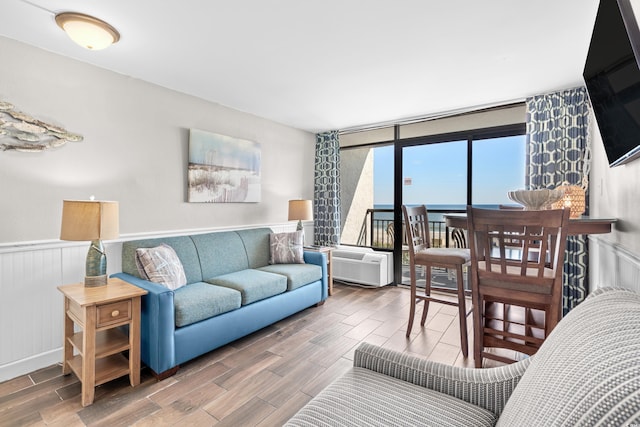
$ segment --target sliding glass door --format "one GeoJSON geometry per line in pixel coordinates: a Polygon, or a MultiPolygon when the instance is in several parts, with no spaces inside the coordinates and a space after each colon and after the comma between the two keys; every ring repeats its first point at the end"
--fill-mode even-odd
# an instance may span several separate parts
{"type": "MultiPolygon", "coordinates": [[[[427,205],[431,221],[442,220],[442,215],[438,211],[446,211],[465,210],[467,201],[467,141],[454,141],[448,142],[410,146],[402,148],[402,205],[427,205]]],[[[431,238],[437,239],[438,235],[431,238]]]]}
{"type": "Polygon", "coordinates": [[[483,139],[473,141],[472,171],[473,171],[471,186],[473,205],[492,207],[514,203],[507,198],[508,191],[520,189],[524,189],[525,183],[525,135],[520,135],[483,139]]]}
{"type": "MultiPolygon", "coordinates": [[[[402,181],[401,205],[426,205],[429,213],[429,227],[432,247],[451,247],[466,241],[466,237],[456,238],[452,235],[453,231],[446,226],[444,215],[448,213],[461,213],[466,211],[466,206],[470,204],[487,208],[497,208],[501,205],[513,204],[507,197],[508,191],[524,187],[525,173],[525,135],[508,135],[510,136],[472,137],[462,140],[420,143],[420,140],[402,147],[402,176],[395,178],[402,181]]],[[[433,273],[434,285],[446,288],[455,288],[455,279],[449,271],[436,269],[433,273]]],[[[401,284],[409,284],[408,258],[405,241],[400,249],[401,269],[401,284]]],[[[424,285],[426,279],[421,268],[417,273],[418,285],[424,285]]]]}
{"type": "Polygon", "coordinates": [[[453,246],[451,230],[446,227],[443,214],[454,212],[463,213],[469,204],[495,208],[504,204],[513,204],[506,195],[509,190],[524,188],[525,178],[525,125],[512,125],[459,133],[407,139],[396,138],[390,141],[341,149],[341,213],[342,223],[341,244],[370,247],[376,250],[394,251],[395,284],[408,284],[408,263],[400,205],[426,205],[429,211],[433,246],[453,246]]]}

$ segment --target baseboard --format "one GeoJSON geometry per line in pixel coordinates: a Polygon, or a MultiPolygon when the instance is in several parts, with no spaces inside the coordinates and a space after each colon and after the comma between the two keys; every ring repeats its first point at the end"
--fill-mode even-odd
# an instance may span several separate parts
{"type": "Polygon", "coordinates": [[[0,366],[0,382],[2,382],[27,374],[42,368],[61,363],[63,356],[63,351],[61,347],[47,352],[36,355],[7,364],[0,366]]]}

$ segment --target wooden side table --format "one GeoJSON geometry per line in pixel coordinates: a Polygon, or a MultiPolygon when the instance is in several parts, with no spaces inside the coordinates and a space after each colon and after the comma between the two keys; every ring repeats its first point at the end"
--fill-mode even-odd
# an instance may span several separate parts
{"type": "Polygon", "coordinates": [[[96,386],[128,374],[130,379],[131,387],[140,384],[140,320],[141,298],[147,291],[118,279],[110,278],[106,286],[94,287],[85,287],[83,283],[59,286],[58,288],[64,295],[64,349],[63,374],[67,375],[73,371],[82,383],[82,391],[81,402],[83,407],[93,403],[96,386]],[[128,336],[117,327],[129,325],[128,336]],[[121,352],[129,350],[128,360],[121,352]],[[83,330],[75,333],[74,324],[83,330]]]}
{"type": "Polygon", "coordinates": [[[312,251],[316,252],[325,253],[327,257],[328,284],[328,295],[332,295],[333,291],[333,287],[332,264],[332,252],[334,249],[333,247],[323,246],[304,246],[304,251],[312,251]]]}

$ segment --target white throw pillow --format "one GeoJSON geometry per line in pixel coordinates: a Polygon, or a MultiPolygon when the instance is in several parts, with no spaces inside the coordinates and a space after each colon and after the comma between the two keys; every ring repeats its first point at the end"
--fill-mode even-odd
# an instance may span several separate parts
{"type": "Polygon", "coordinates": [[[139,273],[142,278],[162,285],[172,290],[177,289],[187,283],[186,277],[183,266],[175,251],[171,246],[164,244],[151,248],[140,248],[136,249],[136,263],[139,273]]]}

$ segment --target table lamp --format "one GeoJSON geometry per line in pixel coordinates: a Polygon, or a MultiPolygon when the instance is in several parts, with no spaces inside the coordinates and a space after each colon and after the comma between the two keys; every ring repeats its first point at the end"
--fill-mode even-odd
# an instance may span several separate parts
{"type": "Polygon", "coordinates": [[[289,200],[288,216],[288,220],[298,220],[297,229],[298,231],[303,230],[302,221],[305,220],[309,220],[313,219],[312,200],[289,200]]]}
{"type": "Polygon", "coordinates": [[[552,205],[552,209],[559,209],[566,208],[570,209],[570,218],[575,219],[580,218],[586,209],[586,204],[585,191],[581,186],[565,184],[557,187],[556,190],[562,190],[564,194],[563,198],[552,205]]]}
{"type": "Polygon", "coordinates": [[[107,285],[107,277],[106,273],[107,261],[102,239],[113,239],[119,237],[119,219],[118,202],[87,200],[89,201],[63,200],[62,222],[60,239],[71,241],[91,241],[86,260],[86,274],[84,282],[85,287],[94,287],[107,285]]]}

